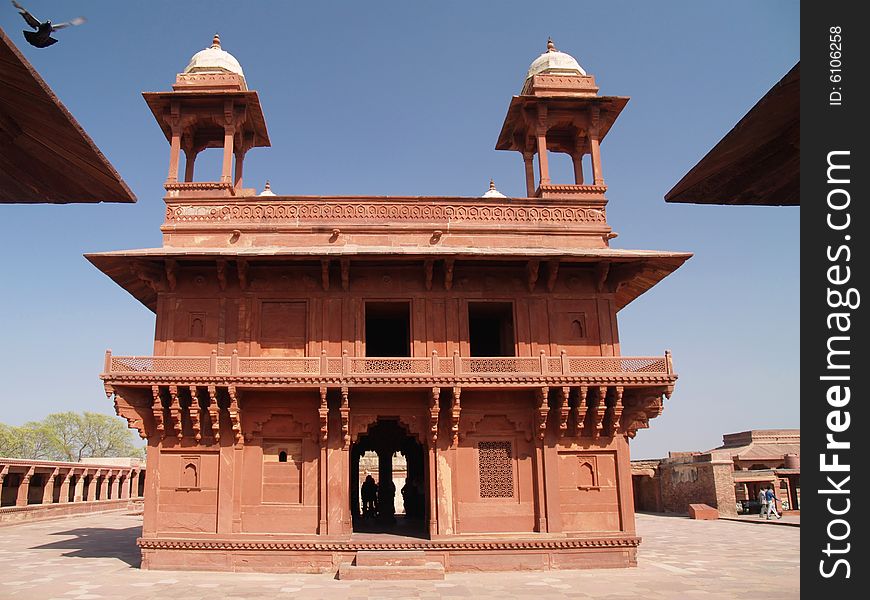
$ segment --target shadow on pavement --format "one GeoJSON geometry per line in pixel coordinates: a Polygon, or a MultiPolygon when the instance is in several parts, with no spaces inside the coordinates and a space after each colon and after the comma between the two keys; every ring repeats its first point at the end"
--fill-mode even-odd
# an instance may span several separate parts
{"type": "Polygon", "coordinates": [[[46,549],[71,550],[62,554],[65,556],[87,558],[116,558],[126,563],[132,567],[139,568],[141,563],[141,555],[135,540],[141,535],[141,525],[122,529],[106,528],[81,528],[52,533],[56,536],[73,536],[72,538],[32,547],[33,550],[46,549]]]}

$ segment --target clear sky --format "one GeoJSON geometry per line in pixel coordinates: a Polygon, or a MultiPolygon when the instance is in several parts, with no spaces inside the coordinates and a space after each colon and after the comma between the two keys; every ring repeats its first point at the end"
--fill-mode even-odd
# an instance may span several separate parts
{"type": "MultiPolygon", "coordinates": [[[[155,316],[81,257],[86,252],[159,246],[169,148],[139,92],[167,90],[195,52],[209,45],[214,32],[243,66],[249,87],[259,92],[273,147],[250,152],[245,163],[245,184],[261,188],[267,177],[278,194],[481,195],[492,177],[503,194],[525,195],[521,155],[493,150],[511,96],[520,91],[529,63],[544,51],[548,35],[596,78],[602,94],[632,97],[602,146],[603,173],[609,188],[608,220],[618,234],[613,247],[691,251],[696,257],[618,314],[624,355],[658,355],[671,348],[680,380],[662,415],[632,441],[633,458],[659,457],[671,450],[706,450],[721,443],[721,434],[756,428],[799,427],[799,208],[731,207],[665,204],[663,196],[799,59],[799,3],[782,1],[562,2],[297,2],[161,1],[137,2],[21,0],[39,18],[61,21],[82,14],[88,23],[56,33],[60,43],[44,50],[28,46],[19,33],[25,23],[8,3],[0,1],[0,23],[140,198],[136,205],[1,206],[0,375],[3,387],[0,421],[15,425],[63,410],[113,412],[98,378],[106,347],[120,354],[151,354],[155,316]]],[[[554,182],[570,182],[568,158],[552,154],[554,182]]]]}

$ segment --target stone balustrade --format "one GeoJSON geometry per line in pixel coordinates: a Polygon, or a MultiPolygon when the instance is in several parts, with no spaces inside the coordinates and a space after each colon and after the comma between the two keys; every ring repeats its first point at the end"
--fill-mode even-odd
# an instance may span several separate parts
{"type": "Polygon", "coordinates": [[[132,500],[141,499],[144,490],[145,464],[137,459],[106,459],[102,462],[62,462],[8,458],[0,457],[0,524],[105,510],[126,508],[132,500]]]}
{"type": "Polygon", "coordinates": [[[493,379],[493,383],[502,383],[505,378],[523,379],[595,377],[656,379],[675,380],[670,353],[666,352],[663,356],[629,357],[568,356],[564,352],[559,356],[548,356],[542,352],[538,357],[463,357],[456,353],[450,357],[440,357],[434,351],[430,357],[351,357],[346,352],[339,356],[328,356],[325,352],[319,357],[241,357],[234,350],[231,356],[218,356],[215,351],[209,356],[114,356],[107,350],[103,378],[109,380],[140,376],[167,377],[189,376],[242,377],[266,376],[270,377],[341,380],[389,378],[400,377],[411,383],[415,380],[427,385],[433,380],[493,379]]]}

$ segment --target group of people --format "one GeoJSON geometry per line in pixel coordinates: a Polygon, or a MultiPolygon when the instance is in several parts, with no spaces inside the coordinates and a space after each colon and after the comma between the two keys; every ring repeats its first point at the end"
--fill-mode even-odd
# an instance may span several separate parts
{"type": "MultiPolygon", "coordinates": [[[[390,479],[379,485],[369,473],[361,486],[362,512],[363,518],[375,518],[379,517],[392,518],[394,513],[395,485],[390,479]]],[[[402,489],[403,502],[406,516],[410,518],[418,518],[423,516],[423,494],[421,482],[414,478],[409,478],[402,489]]]]}
{"type": "Polygon", "coordinates": [[[776,497],[772,486],[768,486],[768,489],[762,488],[759,490],[757,498],[761,506],[759,516],[761,518],[770,519],[772,515],[779,519],[782,519],[782,514],[777,512],[776,507],[776,502],[781,502],[779,498],[776,497]]]}

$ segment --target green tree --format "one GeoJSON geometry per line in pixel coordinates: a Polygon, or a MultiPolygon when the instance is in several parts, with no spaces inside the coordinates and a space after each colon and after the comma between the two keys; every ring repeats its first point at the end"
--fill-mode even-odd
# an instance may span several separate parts
{"type": "Polygon", "coordinates": [[[144,453],[142,448],[136,447],[133,435],[120,420],[103,414],[88,412],[80,413],[66,412],[50,414],[42,422],[30,422],[18,427],[10,426],[0,423],[0,456],[29,459],[79,462],[82,458],[95,457],[142,457],[144,453]]]}

